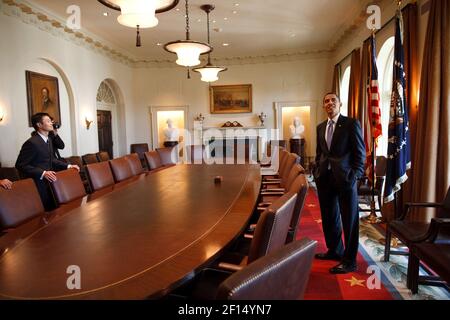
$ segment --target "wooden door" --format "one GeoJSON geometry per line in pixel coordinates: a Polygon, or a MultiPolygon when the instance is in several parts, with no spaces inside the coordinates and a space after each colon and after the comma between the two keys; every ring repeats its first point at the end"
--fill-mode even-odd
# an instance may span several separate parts
{"type": "Polygon", "coordinates": [[[113,150],[112,127],[112,120],[111,111],[97,110],[98,135],[99,143],[99,151],[104,151],[108,152],[111,159],[113,159],[113,150]]]}

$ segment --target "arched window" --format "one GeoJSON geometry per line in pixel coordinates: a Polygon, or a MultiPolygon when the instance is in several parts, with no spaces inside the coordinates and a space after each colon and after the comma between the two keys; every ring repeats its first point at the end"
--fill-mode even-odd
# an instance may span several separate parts
{"type": "Polygon", "coordinates": [[[349,65],[345,70],[342,77],[341,82],[340,92],[342,105],[341,112],[342,115],[347,116],[348,114],[348,97],[349,93],[350,75],[351,68],[349,65]]]}
{"type": "Polygon", "coordinates": [[[379,76],[380,107],[381,109],[382,135],[378,140],[377,156],[387,156],[388,136],[388,131],[391,95],[392,91],[393,73],[394,50],[395,38],[393,37],[387,39],[382,46],[377,58],[377,64],[379,76]]]}

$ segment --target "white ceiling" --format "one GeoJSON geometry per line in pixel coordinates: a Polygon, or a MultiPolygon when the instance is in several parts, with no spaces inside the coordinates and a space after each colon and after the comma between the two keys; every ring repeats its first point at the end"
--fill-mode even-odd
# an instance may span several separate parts
{"type": "MultiPolygon", "coordinates": [[[[360,14],[368,0],[293,0],[289,1],[271,0],[189,0],[191,33],[191,40],[206,41],[206,15],[199,7],[203,4],[214,4],[216,9],[211,13],[211,20],[215,20],[210,29],[220,28],[220,32],[211,30],[211,38],[214,49],[213,56],[217,58],[259,56],[329,50],[360,14]],[[228,47],[221,46],[224,43],[229,43],[228,47]]],[[[108,41],[137,59],[148,60],[165,60],[174,58],[156,43],[162,44],[175,40],[183,40],[185,36],[185,13],[184,0],[180,0],[176,8],[168,12],[158,14],[159,23],[155,28],[141,30],[142,47],[135,48],[136,30],[120,25],[116,20],[119,13],[104,6],[95,0],[28,0],[31,4],[63,20],[69,16],[66,12],[67,6],[75,4],[80,6],[82,28],[108,41]],[[104,17],[103,12],[108,12],[110,16],[104,17]]]]}

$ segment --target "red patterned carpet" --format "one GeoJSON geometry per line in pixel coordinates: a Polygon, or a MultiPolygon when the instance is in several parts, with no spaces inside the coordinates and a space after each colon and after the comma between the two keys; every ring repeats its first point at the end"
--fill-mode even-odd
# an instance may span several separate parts
{"type": "MultiPolygon", "coordinates": [[[[394,300],[394,298],[383,284],[379,280],[380,286],[379,288],[370,289],[371,284],[375,283],[373,273],[367,273],[368,263],[359,251],[357,259],[358,271],[342,275],[333,275],[328,272],[329,269],[338,263],[333,261],[314,260],[308,286],[304,298],[307,300],[394,300]]],[[[317,252],[326,252],[326,247],[322,231],[320,209],[317,196],[314,189],[310,188],[306,200],[297,236],[298,239],[305,237],[318,241],[317,252]]]]}

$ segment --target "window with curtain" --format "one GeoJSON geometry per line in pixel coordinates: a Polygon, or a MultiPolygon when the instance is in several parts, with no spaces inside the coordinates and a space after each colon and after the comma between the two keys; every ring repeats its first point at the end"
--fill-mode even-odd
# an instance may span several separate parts
{"type": "Polygon", "coordinates": [[[395,37],[390,37],[383,44],[377,58],[377,62],[379,77],[380,107],[381,109],[382,133],[383,133],[378,142],[377,156],[387,156],[389,118],[391,95],[392,91],[393,71],[395,37]]]}
{"type": "Polygon", "coordinates": [[[341,85],[340,89],[342,106],[341,110],[341,114],[345,116],[349,115],[348,114],[348,96],[349,92],[350,76],[351,68],[352,67],[348,66],[343,73],[341,80],[341,85]]]}

